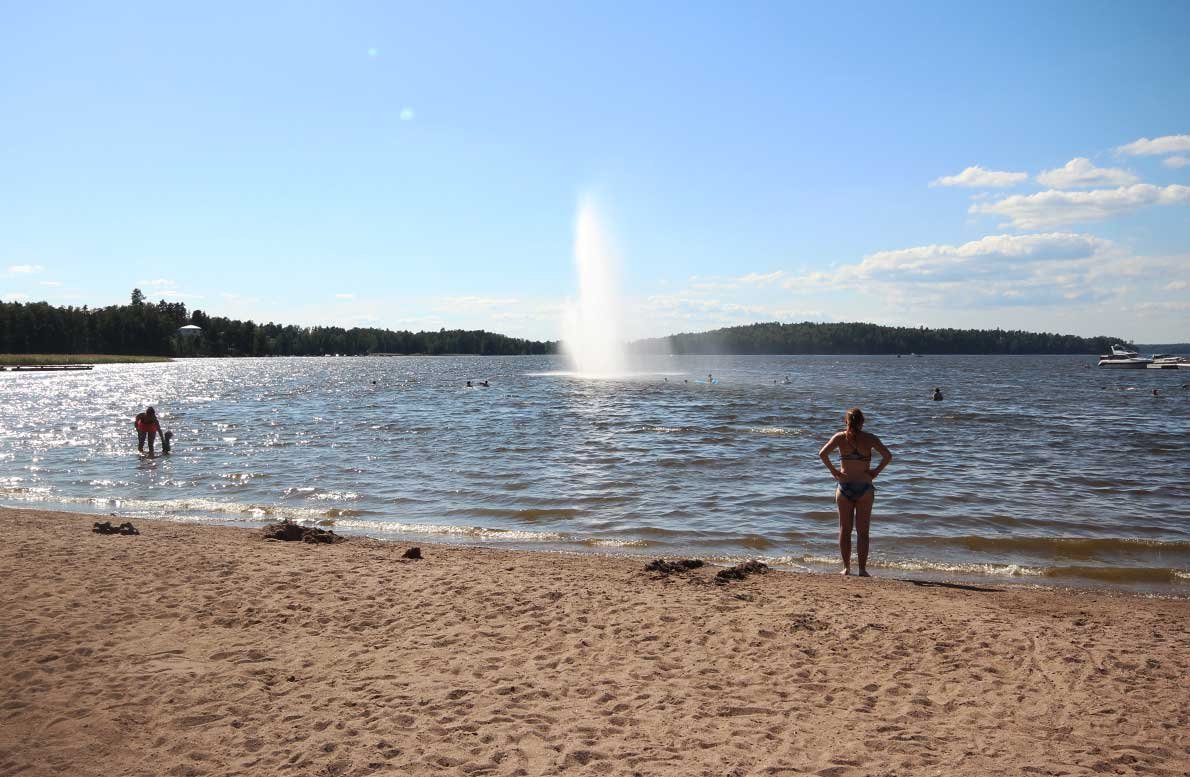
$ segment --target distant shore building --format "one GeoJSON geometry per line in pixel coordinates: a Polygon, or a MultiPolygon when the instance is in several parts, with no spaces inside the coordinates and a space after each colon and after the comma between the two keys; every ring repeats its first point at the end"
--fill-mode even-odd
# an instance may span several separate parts
{"type": "Polygon", "coordinates": [[[186,325],[176,329],[176,334],[183,337],[194,337],[202,334],[202,328],[195,325],[186,325]]]}

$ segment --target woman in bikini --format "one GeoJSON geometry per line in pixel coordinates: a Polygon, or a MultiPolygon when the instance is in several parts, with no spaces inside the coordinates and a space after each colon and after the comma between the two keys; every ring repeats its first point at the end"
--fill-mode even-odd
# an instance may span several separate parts
{"type": "Polygon", "coordinates": [[[875,492],[872,482],[892,459],[892,454],[876,436],[862,431],[864,417],[860,408],[852,408],[845,413],[846,429],[835,434],[819,452],[819,456],[838,483],[836,501],[839,517],[839,546],[843,564],[842,575],[851,575],[851,534],[853,525],[857,535],[858,576],[868,576],[866,566],[869,549],[869,527],[875,492]],[[840,452],[841,469],[837,469],[831,462],[829,454],[837,448],[840,452]],[[873,449],[881,455],[881,462],[874,468],[870,467],[873,449]]]}

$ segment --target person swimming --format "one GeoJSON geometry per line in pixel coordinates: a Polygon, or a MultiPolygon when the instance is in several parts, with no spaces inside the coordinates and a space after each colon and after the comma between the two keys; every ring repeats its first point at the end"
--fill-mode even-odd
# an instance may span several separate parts
{"type": "Polygon", "coordinates": [[[864,417],[860,408],[851,408],[844,416],[846,428],[832,436],[819,452],[819,456],[837,482],[836,502],[839,518],[839,545],[843,566],[841,574],[851,575],[851,534],[854,527],[857,536],[858,576],[869,576],[866,567],[869,550],[869,530],[875,492],[873,481],[892,460],[892,454],[876,436],[862,431],[864,417]],[[831,463],[830,453],[839,448],[841,469],[831,463]],[[874,468],[870,468],[873,449],[881,455],[881,462],[874,468]]]}
{"type": "Polygon", "coordinates": [[[935,401],[942,401],[944,398],[941,391],[940,387],[936,387],[931,398],[935,401]]]}

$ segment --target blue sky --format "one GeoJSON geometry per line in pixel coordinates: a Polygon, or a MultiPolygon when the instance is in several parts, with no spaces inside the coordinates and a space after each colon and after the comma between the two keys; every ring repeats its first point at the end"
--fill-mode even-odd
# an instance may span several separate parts
{"type": "Polygon", "coordinates": [[[591,196],[620,256],[627,335],[645,336],[766,320],[862,321],[927,326],[984,326],[1126,336],[1144,342],[1190,339],[1190,3],[861,4],[841,9],[791,3],[430,3],[211,3],[189,9],[139,3],[8,3],[0,31],[0,299],[100,305],[126,300],[132,287],[215,314],[299,324],[373,325],[399,328],[478,327],[536,338],[559,337],[565,306],[577,293],[572,253],[577,206],[591,196]]]}

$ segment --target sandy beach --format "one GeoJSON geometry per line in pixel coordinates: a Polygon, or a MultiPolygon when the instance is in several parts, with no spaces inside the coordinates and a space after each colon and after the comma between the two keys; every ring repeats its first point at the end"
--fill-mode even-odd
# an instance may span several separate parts
{"type": "Polygon", "coordinates": [[[1190,765],[1190,602],[1105,593],[945,585],[774,572],[716,586],[712,568],[665,576],[644,572],[642,560],[423,545],[421,562],[400,558],[409,545],[356,538],[336,546],[265,541],[257,530],[138,520],[139,536],[103,536],[90,532],[96,516],[0,509],[5,541],[0,549],[0,775],[520,775],[563,774],[644,775],[1188,774],[1190,765]]]}

